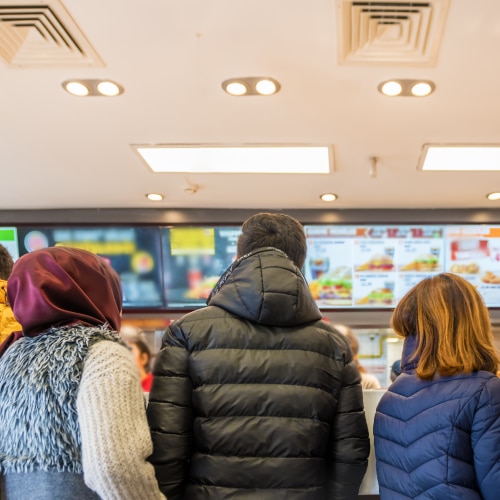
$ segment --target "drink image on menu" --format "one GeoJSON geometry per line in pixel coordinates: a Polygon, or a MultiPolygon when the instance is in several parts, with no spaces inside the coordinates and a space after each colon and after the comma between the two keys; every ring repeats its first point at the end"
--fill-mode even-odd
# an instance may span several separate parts
{"type": "Polygon", "coordinates": [[[315,257],[309,259],[309,267],[311,274],[312,280],[316,280],[324,275],[328,272],[329,268],[329,261],[328,257],[315,257]]]}

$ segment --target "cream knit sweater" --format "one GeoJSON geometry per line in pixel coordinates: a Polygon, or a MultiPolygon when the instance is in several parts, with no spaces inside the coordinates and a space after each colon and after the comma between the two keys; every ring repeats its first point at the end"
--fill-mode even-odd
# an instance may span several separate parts
{"type": "Polygon", "coordinates": [[[85,361],[77,402],[77,408],[82,440],[82,459],[85,483],[104,500],[154,500],[165,499],[158,487],[153,468],[146,460],[153,450],[145,410],[145,403],[140,384],[138,371],[130,352],[120,344],[108,341],[100,341],[92,347],[85,361]]]}

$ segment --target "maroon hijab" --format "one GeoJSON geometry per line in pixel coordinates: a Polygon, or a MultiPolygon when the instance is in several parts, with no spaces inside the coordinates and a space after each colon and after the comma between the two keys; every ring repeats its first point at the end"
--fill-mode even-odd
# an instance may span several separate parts
{"type": "MultiPolygon", "coordinates": [[[[122,294],[118,275],[103,258],[84,250],[65,247],[51,247],[34,251],[19,258],[14,265],[8,284],[7,293],[9,302],[16,318],[22,326],[24,336],[34,337],[54,326],[61,326],[76,323],[92,326],[108,323],[113,330],[119,331],[121,323],[122,294]]],[[[18,339],[13,338],[10,343],[18,339]]]]}

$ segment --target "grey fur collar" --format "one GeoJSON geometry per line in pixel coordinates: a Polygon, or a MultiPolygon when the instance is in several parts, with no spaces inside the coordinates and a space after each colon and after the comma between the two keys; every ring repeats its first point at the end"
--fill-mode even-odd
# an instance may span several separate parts
{"type": "Polygon", "coordinates": [[[4,472],[29,472],[34,470],[61,471],[81,473],[81,442],[76,405],[77,394],[86,357],[92,345],[101,340],[119,341],[118,336],[105,325],[101,327],[88,327],[77,325],[52,330],[33,338],[21,338],[9,348],[0,360],[0,469],[4,472]]]}

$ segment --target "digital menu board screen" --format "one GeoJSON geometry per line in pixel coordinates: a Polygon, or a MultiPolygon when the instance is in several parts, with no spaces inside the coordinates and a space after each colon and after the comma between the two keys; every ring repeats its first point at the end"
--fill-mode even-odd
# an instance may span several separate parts
{"type": "Polygon", "coordinates": [[[161,246],[159,228],[155,227],[67,227],[60,226],[56,227],[18,227],[19,255],[38,249],[57,245],[84,249],[98,255],[107,261],[120,276],[123,295],[123,308],[155,309],[163,307],[161,260],[161,246]]]}
{"type": "Polygon", "coordinates": [[[237,240],[241,232],[240,227],[230,226],[228,227],[182,227],[162,228],[162,245],[164,269],[164,275],[165,297],[167,308],[180,309],[188,308],[192,309],[204,306],[209,295],[219,278],[236,257],[237,249],[237,240]]]}
{"type": "Polygon", "coordinates": [[[15,262],[19,256],[19,250],[17,238],[17,229],[14,227],[0,227],[0,244],[4,246],[11,256],[15,262]]]}
{"type": "Polygon", "coordinates": [[[308,250],[308,255],[304,268],[304,274],[318,306],[323,309],[348,308],[394,308],[400,299],[421,280],[441,272],[449,272],[459,274],[473,284],[482,295],[488,307],[500,307],[500,226],[468,225],[461,226],[443,225],[333,226],[309,225],[305,227],[308,250]]]}
{"type": "MultiPolygon", "coordinates": [[[[304,225],[308,252],[303,271],[312,293],[320,309],[393,309],[404,294],[421,280],[441,272],[449,272],[461,275],[477,288],[489,308],[500,308],[500,226],[435,224],[419,225],[359,225],[304,225]]],[[[9,251],[15,260],[21,255],[39,248],[61,245],[86,249],[105,258],[120,276],[124,298],[123,309],[191,310],[205,306],[207,298],[220,277],[237,256],[237,240],[241,232],[241,226],[194,226],[158,227],[99,226],[95,227],[58,226],[0,227],[0,241],[9,251]]]]}

